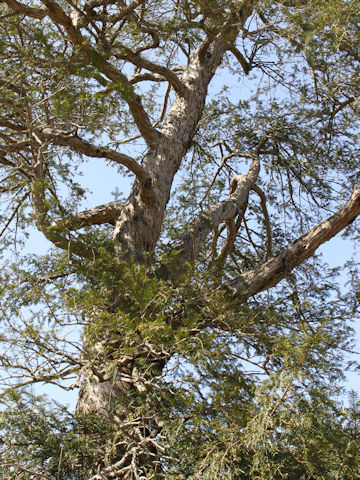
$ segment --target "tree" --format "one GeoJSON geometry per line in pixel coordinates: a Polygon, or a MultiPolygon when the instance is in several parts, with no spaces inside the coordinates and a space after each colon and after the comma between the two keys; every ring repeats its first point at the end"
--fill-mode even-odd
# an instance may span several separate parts
{"type": "Polygon", "coordinates": [[[358,183],[360,6],[357,1],[249,0],[6,0],[1,3],[0,150],[2,209],[1,363],[3,372],[1,478],[82,479],[265,479],[359,478],[360,458],[356,448],[359,401],[354,397],[348,410],[337,401],[346,360],[344,355],[352,346],[350,320],[358,315],[357,269],[352,269],[351,292],[342,296],[336,282],[337,271],[325,265],[316,249],[342,231],[356,240],[355,221],[360,212],[360,187],[358,183]],[[87,194],[77,173],[89,157],[100,159],[133,182],[127,199],[81,209],[87,194]],[[65,389],[80,388],[75,414],[29,389],[33,384],[57,385],[65,389]],[[26,253],[26,234],[35,226],[53,246],[43,257],[26,253]],[[213,77],[239,82],[235,90],[224,86],[216,96],[209,93],[213,77]]]}

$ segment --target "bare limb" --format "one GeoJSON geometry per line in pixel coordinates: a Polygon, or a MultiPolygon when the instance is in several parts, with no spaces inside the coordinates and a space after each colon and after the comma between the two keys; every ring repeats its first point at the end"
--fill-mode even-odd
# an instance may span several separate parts
{"type": "Polygon", "coordinates": [[[240,210],[237,222],[235,224],[234,217],[226,221],[227,237],[225,242],[222,247],[216,260],[217,266],[221,268],[224,264],[225,260],[232,250],[235,242],[237,233],[241,225],[247,207],[248,201],[248,197],[240,210]]]}
{"type": "Polygon", "coordinates": [[[192,230],[185,233],[178,247],[179,250],[182,251],[181,256],[185,262],[196,256],[208,235],[216,226],[225,221],[232,219],[242,208],[246,202],[250,191],[257,179],[260,168],[260,161],[258,155],[258,148],[252,156],[252,161],[247,175],[238,175],[233,178],[231,188],[231,193],[230,197],[211,206],[207,209],[199,214],[194,221],[192,230]]]}
{"type": "Polygon", "coordinates": [[[155,74],[159,75],[166,79],[173,87],[176,92],[181,96],[184,96],[186,91],[186,87],[175,72],[168,68],[157,64],[136,53],[131,49],[123,45],[119,45],[119,52],[115,52],[115,56],[119,59],[127,60],[141,68],[144,68],[155,74]]]}
{"type": "Polygon", "coordinates": [[[24,15],[39,19],[42,19],[48,14],[47,9],[41,8],[36,8],[30,7],[21,3],[16,0],[4,0],[4,1],[14,12],[24,14],[24,15]]]}
{"type": "Polygon", "coordinates": [[[154,126],[158,125],[159,124],[164,120],[167,108],[168,102],[169,97],[171,89],[171,85],[169,82],[164,96],[163,106],[159,119],[155,122],[154,126]]]}
{"type": "Polygon", "coordinates": [[[248,75],[251,69],[251,65],[249,63],[241,53],[235,46],[232,46],[230,49],[231,53],[233,54],[240,64],[245,74],[248,75]]]}
{"type": "MultiPolygon", "coordinates": [[[[223,168],[227,166],[227,160],[228,160],[234,157],[252,158],[252,155],[244,152],[232,151],[230,153],[222,157],[221,163],[216,172],[209,186],[200,203],[201,204],[203,200],[207,197],[216,180],[217,177],[223,168]]],[[[223,142],[219,142],[211,146],[215,147],[219,145],[222,152],[222,146],[223,142]]]]}
{"type": "Polygon", "coordinates": [[[62,229],[77,230],[86,226],[97,225],[101,225],[107,223],[114,224],[116,219],[120,214],[123,207],[115,203],[109,203],[97,206],[78,213],[62,220],[53,221],[51,225],[62,229]]]}
{"type": "Polygon", "coordinates": [[[317,248],[323,244],[349,225],[357,218],[360,213],[360,185],[359,183],[353,191],[351,196],[347,203],[343,206],[333,215],[311,229],[292,243],[280,254],[272,258],[262,265],[257,268],[248,271],[241,275],[231,282],[226,285],[227,289],[243,298],[247,298],[257,293],[268,289],[274,286],[287,276],[292,270],[313,255],[317,248]]]}
{"type": "Polygon", "coordinates": [[[138,164],[133,158],[129,156],[106,147],[94,145],[82,139],[76,135],[71,136],[66,133],[68,132],[62,132],[45,127],[38,131],[38,136],[42,139],[55,145],[68,146],[79,152],[91,157],[104,158],[108,159],[118,164],[125,166],[136,175],[141,187],[149,187],[151,183],[148,175],[141,165],[138,164]]]}
{"type": "Polygon", "coordinates": [[[266,259],[268,259],[272,257],[273,256],[272,251],[272,236],[270,220],[267,208],[266,201],[266,197],[264,193],[261,188],[256,185],[255,184],[252,188],[253,192],[254,191],[259,195],[264,218],[265,225],[267,237],[266,254],[266,259]]]}
{"type": "Polygon", "coordinates": [[[144,72],[146,73],[142,73],[136,74],[129,78],[129,83],[134,84],[144,81],[161,82],[167,81],[166,78],[161,75],[148,72],[144,72]]]}

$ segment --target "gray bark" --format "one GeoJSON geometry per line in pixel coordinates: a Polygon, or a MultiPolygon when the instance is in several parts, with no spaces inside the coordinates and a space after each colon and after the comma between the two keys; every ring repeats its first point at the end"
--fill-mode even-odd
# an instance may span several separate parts
{"type": "Polygon", "coordinates": [[[209,49],[209,55],[203,62],[199,57],[199,49],[193,53],[188,69],[184,72],[181,79],[186,89],[186,94],[182,96],[177,95],[164,125],[158,133],[158,139],[156,145],[152,147],[144,158],[142,164],[143,169],[148,173],[150,180],[148,187],[152,192],[151,199],[141,195],[138,184],[134,185],[133,189],[115,226],[114,238],[120,245],[119,252],[125,252],[138,263],[149,265],[151,262],[155,246],[161,231],[162,221],[169,198],[174,177],[180,166],[183,159],[191,144],[204,108],[209,83],[226,50],[226,45],[219,39],[209,49]]]}
{"type": "Polygon", "coordinates": [[[354,221],[360,215],[360,184],[358,184],[353,191],[348,201],[333,215],[314,227],[297,239],[282,252],[278,255],[272,258],[257,268],[246,272],[226,286],[232,293],[239,296],[245,300],[255,294],[268,289],[276,285],[283,279],[296,267],[312,256],[318,247],[328,241],[354,221]]]}

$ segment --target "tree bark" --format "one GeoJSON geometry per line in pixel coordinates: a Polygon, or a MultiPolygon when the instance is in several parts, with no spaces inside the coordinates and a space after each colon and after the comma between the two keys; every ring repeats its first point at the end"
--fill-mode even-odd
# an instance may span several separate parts
{"type": "MultiPolygon", "coordinates": [[[[165,123],[157,135],[157,144],[150,147],[142,162],[142,167],[149,177],[146,187],[148,191],[140,189],[139,181],[135,182],[129,197],[123,206],[115,225],[113,238],[118,246],[117,251],[122,261],[130,261],[147,266],[151,264],[156,244],[161,232],[162,223],[174,177],[191,144],[204,108],[208,85],[226,50],[226,46],[219,40],[209,47],[209,54],[205,61],[199,58],[199,48],[192,56],[189,67],[181,79],[187,89],[184,96],[177,95],[165,123]]],[[[107,370],[108,365],[114,362],[110,351],[104,352],[102,341],[89,347],[85,338],[80,394],[77,408],[79,412],[86,413],[93,412],[113,418],[118,424],[120,429],[131,430],[126,438],[137,438],[137,447],[129,441],[117,454],[111,468],[104,466],[97,478],[140,478],[141,474],[145,475],[149,464],[153,464],[157,456],[157,449],[154,445],[155,437],[162,427],[157,422],[155,413],[156,409],[149,396],[148,389],[156,380],[170,356],[169,352],[157,354],[146,352],[139,346],[134,348],[134,354],[121,357],[110,374],[107,370]],[[135,426],[125,427],[132,415],[137,416],[138,405],[144,405],[144,396],[149,399],[145,402],[150,413],[149,418],[136,422],[135,426]],[[135,362],[140,355],[145,363],[143,371],[139,372],[135,362]]],[[[121,337],[118,333],[106,340],[114,343],[114,351],[118,350],[121,337]]]]}
{"type": "Polygon", "coordinates": [[[193,53],[189,67],[181,79],[187,89],[184,96],[177,95],[164,125],[158,134],[157,145],[149,149],[142,162],[142,166],[149,176],[148,188],[154,193],[150,198],[140,194],[139,185],[135,184],[115,227],[114,238],[119,245],[119,251],[126,254],[140,264],[149,265],[152,259],[156,243],[160,235],[164,214],[169,198],[174,177],[179,168],[184,157],[190,147],[200,119],[203,112],[209,83],[226,50],[226,46],[220,39],[209,48],[209,56],[203,62],[199,57],[200,47],[193,53]]]}
{"type": "MultiPolygon", "coordinates": [[[[208,86],[228,47],[219,36],[208,46],[204,52],[204,43],[191,55],[188,67],[180,77],[184,87],[182,94],[176,92],[176,97],[163,126],[157,133],[156,141],[153,141],[142,161],[142,167],[149,178],[146,185],[148,192],[141,190],[137,180],[115,224],[113,237],[118,247],[118,254],[121,259],[147,266],[151,264],[156,244],[161,232],[163,218],[169,198],[174,177],[191,145],[204,109],[208,86]]],[[[85,340],[83,360],[85,365],[82,372],[81,387],[78,405],[78,412],[94,412],[112,416],[119,424],[119,429],[131,415],[131,409],[135,415],[138,397],[148,396],[148,385],[156,380],[170,356],[169,352],[164,356],[152,356],[145,352],[138,352],[145,360],[145,369],[148,381],[140,376],[135,364],[137,355],[120,358],[114,371],[109,376],[101,366],[109,364],[109,354],[100,353],[103,346],[99,343],[87,349],[85,340]],[[93,361],[98,356],[99,362],[93,361]]],[[[140,430],[137,424],[130,435],[138,437],[138,447],[133,447],[129,444],[118,453],[111,468],[104,467],[97,478],[140,478],[139,474],[146,474],[147,464],[155,462],[158,453],[154,445],[154,435],[161,430],[153,414],[142,423],[140,430]]],[[[244,23],[251,11],[250,7],[241,19],[244,23]]],[[[150,403],[149,410],[155,412],[156,406],[150,403]]]]}
{"type": "Polygon", "coordinates": [[[231,282],[226,287],[234,294],[245,299],[260,292],[268,289],[276,285],[290,273],[294,268],[302,263],[313,255],[317,248],[329,240],[353,222],[360,215],[360,183],[354,189],[348,201],[333,215],[311,229],[296,240],[278,255],[272,258],[257,268],[247,271],[231,282]]]}

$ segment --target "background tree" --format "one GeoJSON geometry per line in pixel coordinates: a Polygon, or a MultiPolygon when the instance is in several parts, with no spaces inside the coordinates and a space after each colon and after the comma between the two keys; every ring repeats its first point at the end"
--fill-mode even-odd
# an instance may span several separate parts
{"type": "Polygon", "coordinates": [[[327,267],[315,253],[318,247],[342,231],[357,239],[354,221],[360,213],[360,185],[358,181],[360,7],[357,1],[149,0],[6,0],[0,4],[0,138],[2,213],[1,359],[4,389],[1,398],[1,478],[82,479],[269,479],[358,478],[360,457],[357,450],[359,403],[355,395],[346,410],[337,401],[345,364],[344,354],[351,349],[349,320],[357,317],[358,291],[356,268],[352,268],[351,292],[344,297],[337,288],[336,271],[327,267]],[[87,193],[77,173],[89,156],[118,167],[119,176],[131,176],[132,187],[127,199],[82,209],[87,193]],[[80,388],[76,413],[33,393],[28,387],[36,383],[57,385],[65,389],[80,388]],[[54,246],[42,257],[26,253],[26,234],[35,226],[54,246]],[[208,92],[214,75],[226,85],[216,96],[208,92]],[[239,84],[236,89],[226,88],[230,78],[239,84]]]}

